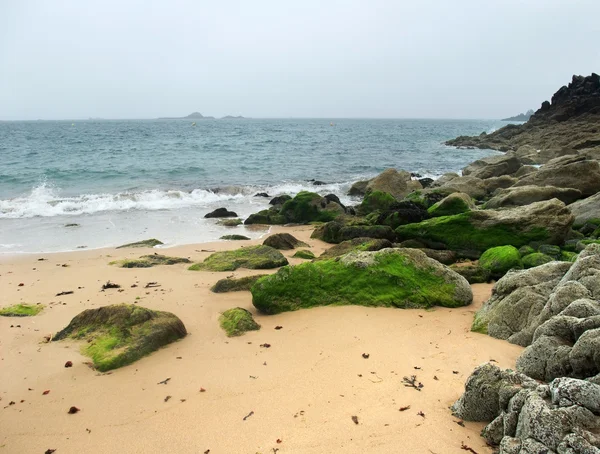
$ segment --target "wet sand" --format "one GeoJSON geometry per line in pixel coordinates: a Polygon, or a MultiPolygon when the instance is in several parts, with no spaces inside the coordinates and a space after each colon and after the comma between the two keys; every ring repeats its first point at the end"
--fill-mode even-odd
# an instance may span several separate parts
{"type": "MultiPolygon", "coordinates": [[[[448,407],[459,397],[473,368],[493,358],[500,367],[512,367],[523,348],[469,331],[474,312],[489,296],[491,285],[473,285],[475,300],[471,306],[458,309],[409,310],[356,307],[326,307],[268,316],[255,313],[249,292],[214,294],[209,289],[221,277],[266,273],[262,271],[241,270],[221,273],[187,271],[187,265],[162,266],[146,269],[123,269],[108,265],[110,261],[155,252],[201,260],[210,254],[201,249],[223,250],[262,242],[258,240],[181,246],[167,249],[113,249],[0,257],[0,307],[22,302],[46,304],[45,310],[37,317],[17,318],[0,317],[0,453],[42,453],[53,448],[58,453],[277,453],[462,453],[462,442],[481,454],[492,452],[478,435],[484,424],[465,422],[465,428],[457,424],[448,407]],[[44,337],[58,331],[83,309],[124,302],[172,312],[181,318],[190,333],[186,338],[112,373],[100,374],[85,364],[90,360],[79,353],[79,344],[68,342],[44,343],[44,337]],[[217,323],[220,312],[238,306],[251,310],[262,329],[237,338],[227,338],[217,323]],[[403,376],[415,375],[424,386],[421,391],[402,385],[403,376]],[[123,291],[99,289],[107,280],[120,284],[123,291]],[[75,415],[66,413],[72,405],[82,409],[75,415]],[[161,287],[144,289],[150,281],[156,281],[161,287]],[[71,290],[74,294],[56,297],[57,293],[71,290]],[[64,368],[65,361],[73,361],[73,368],[64,368]],[[169,377],[168,384],[157,384],[169,377]]],[[[310,239],[311,227],[273,228],[272,232],[287,231],[309,244],[317,256],[330,245],[310,239]]],[[[295,251],[283,251],[289,258],[295,251]]]]}

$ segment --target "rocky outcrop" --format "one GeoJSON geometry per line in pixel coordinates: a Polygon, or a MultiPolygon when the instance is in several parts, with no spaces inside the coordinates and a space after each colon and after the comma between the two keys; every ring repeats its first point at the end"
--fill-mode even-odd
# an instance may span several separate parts
{"type": "Polygon", "coordinates": [[[542,160],[571,153],[575,150],[600,146],[600,132],[597,126],[600,120],[600,76],[594,73],[588,77],[573,76],[571,83],[567,86],[563,86],[555,93],[550,102],[544,101],[540,109],[523,125],[508,125],[490,134],[483,133],[472,137],[462,136],[445,143],[448,145],[474,147],[504,151],[515,150],[524,145],[532,145],[536,148],[542,150],[542,160]]]}
{"type": "Polygon", "coordinates": [[[281,250],[289,250],[294,249],[298,247],[308,247],[307,244],[299,240],[292,235],[288,233],[278,233],[269,236],[263,243],[263,245],[272,247],[273,248],[281,250]]]}
{"type": "Polygon", "coordinates": [[[532,203],[556,198],[566,204],[570,204],[581,198],[582,194],[580,190],[571,188],[559,188],[552,186],[525,185],[525,186],[514,187],[498,190],[495,194],[485,205],[485,209],[493,209],[528,205],[532,203]]]}
{"type": "Polygon", "coordinates": [[[416,190],[423,189],[421,184],[417,180],[413,180],[410,173],[402,170],[398,171],[395,169],[391,168],[386,170],[376,177],[369,181],[366,187],[366,193],[377,191],[388,193],[398,200],[400,200],[410,193],[416,190]]]}
{"type": "Polygon", "coordinates": [[[339,258],[305,263],[292,267],[284,267],[275,274],[259,280],[251,289],[254,306],[262,312],[272,314],[317,306],[345,304],[407,308],[439,306],[456,307],[470,304],[472,300],[472,292],[468,283],[464,278],[438,262],[427,257],[423,252],[413,249],[389,249],[372,252],[351,252],[339,258]]]}
{"type": "Polygon", "coordinates": [[[475,199],[483,199],[487,194],[487,190],[483,179],[468,175],[468,176],[459,177],[453,178],[449,181],[437,187],[448,190],[452,192],[457,192],[464,193],[475,199]]]}
{"type": "Polygon", "coordinates": [[[499,447],[499,454],[538,454],[542,453],[577,454],[591,454],[600,452],[600,437],[596,436],[600,425],[599,409],[600,386],[586,381],[569,378],[559,378],[546,385],[541,385],[525,375],[508,370],[500,370],[497,366],[486,364],[476,368],[466,384],[464,393],[452,408],[455,415],[466,420],[490,422],[483,430],[482,435],[490,445],[499,447]]]}
{"type": "Polygon", "coordinates": [[[475,209],[475,205],[470,196],[464,193],[453,193],[431,206],[427,211],[429,215],[434,217],[445,216],[463,213],[475,209]]]}
{"type": "Polygon", "coordinates": [[[574,217],[561,201],[554,199],[549,201],[539,202],[527,206],[503,210],[475,210],[452,216],[446,216],[430,219],[417,224],[404,225],[397,228],[396,233],[400,241],[415,239],[435,249],[450,249],[458,252],[467,257],[478,257],[482,252],[491,247],[509,245],[520,247],[533,241],[552,244],[562,244],[569,233],[574,217]]]}
{"type": "Polygon", "coordinates": [[[482,179],[514,174],[522,166],[521,162],[515,154],[506,154],[504,155],[487,157],[476,161],[464,168],[462,172],[463,176],[470,176],[482,179]]]}
{"type": "Polygon", "coordinates": [[[573,203],[568,206],[568,207],[575,217],[574,225],[582,225],[591,220],[600,219],[600,192],[590,197],[573,203]]]}

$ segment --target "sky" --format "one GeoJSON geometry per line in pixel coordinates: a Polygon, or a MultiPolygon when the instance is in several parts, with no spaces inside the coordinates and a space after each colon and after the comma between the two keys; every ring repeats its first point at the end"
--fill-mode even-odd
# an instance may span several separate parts
{"type": "Polygon", "coordinates": [[[496,119],[537,108],[574,75],[600,71],[600,0],[360,0],[285,1],[241,0],[140,0],[0,0],[0,120],[111,118],[155,118],[161,116],[184,116],[194,111],[213,116],[355,118],[433,118],[496,119]]]}

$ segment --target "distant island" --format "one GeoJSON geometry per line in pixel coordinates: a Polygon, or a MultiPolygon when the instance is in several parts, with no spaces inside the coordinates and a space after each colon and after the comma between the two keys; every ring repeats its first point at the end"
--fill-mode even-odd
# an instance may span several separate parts
{"type": "MultiPolygon", "coordinates": [[[[212,116],[204,116],[198,112],[194,112],[184,117],[159,117],[158,120],[197,120],[216,119],[212,116]]],[[[235,116],[227,115],[227,116],[220,118],[229,120],[234,119],[247,119],[242,116],[235,116]]]]}
{"type": "Polygon", "coordinates": [[[535,112],[531,109],[524,113],[519,113],[521,114],[515,116],[502,119],[501,121],[521,121],[525,122],[529,120],[530,118],[534,113],[535,112]]]}

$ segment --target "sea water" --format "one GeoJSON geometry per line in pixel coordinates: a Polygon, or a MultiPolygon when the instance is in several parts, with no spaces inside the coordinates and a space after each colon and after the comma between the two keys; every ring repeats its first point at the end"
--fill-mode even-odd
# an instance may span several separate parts
{"type": "Polygon", "coordinates": [[[51,252],[112,246],[153,237],[160,239],[167,246],[214,241],[224,234],[236,233],[256,238],[265,232],[240,227],[230,228],[217,225],[215,219],[204,219],[205,214],[222,206],[234,211],[242,218],[268,207],[269,198],[255,197],[257,193],[293,195],[302,190],[337,194],[344,204],[352,205],[361,202],[345,195],[353,182],[370,178],[391,167],[434,178],[446,172],[460,170],[472,161],[496,153],[490,150],[464,150],[442,145],[445,140],[461,135],[474,135],[500,128],[505,123],[494,120],[408,120],[310,119],[238,119],[232,120],[198,120],[195,125],[186,120],[111,120],[0,122],[0,253],[51,252]]]}

